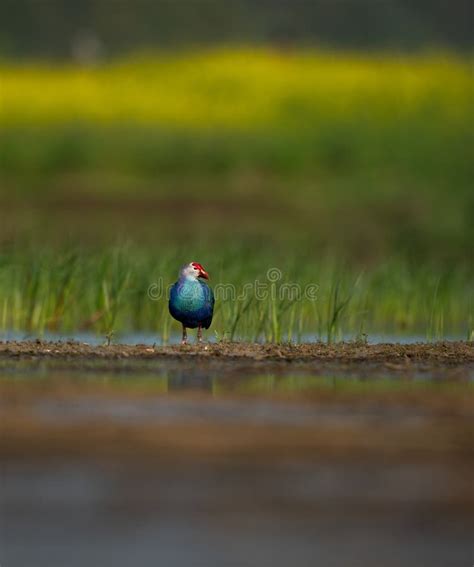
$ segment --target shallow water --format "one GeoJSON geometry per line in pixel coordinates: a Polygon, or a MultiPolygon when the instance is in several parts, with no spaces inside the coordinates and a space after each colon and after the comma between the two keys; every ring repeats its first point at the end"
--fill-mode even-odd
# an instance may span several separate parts
{"type": "MultiPolygon", "coordinates": [[[[41,334],[33,334],[17,331],[2,331],[0,335],[0,341],[15,340],[15,341],[39,339],[50,341],[67,341],[72,340],[86,343],[95,346],[104,344],[107,339],[103,336],[89,332],[55,333],[47,331],[41,334]]],[[[160,334],[154,333],[133,333],[114,334],[112,343],[153,345],[172,344],[180,344],[182,336],[178,333],[172,333],[165,344],[160,334]]],[[[430,338],[423,334],[370,333],[366,338],[368,344],[389,343],[410,344],[427,342],[430,338]]],[[[465,334],[461,332],[457,334],[452,334],[437,338],[436,340],[448,340],[453,341],[466,340],[465,334]]],[[[305,343],[326,340],[314,334],[304,334],[299,342],[305,343]]],[[[205,333],[207,341],[212,343],[217,342],[213,332],[209,331],[205,333]]],[[[348,334],[341,337],[342,341],[352,341],[358,337],[348,334]]],[[[189,331],[189,340],[192,344],[195,340],[195,331],[189,331]]]]}
{"type": "Polygon", "coordinates": [[[472,529],[474,522],[472,490],[473,456],[458,444],[473,432],[472,378],[461,369],[440,367],[400,370],[372,364],[292,364],[167,360],[138,361],[25,359],[0,361],[0,422],[5,428],[0,443],[3,452],[0,471],[0,564],[10,567],[154,566],[175,567],[329,566],[468,565],[472,562],[472,529]],[[307,444],[295,450],[301,435],[307,444]],[[176,448],[165,443],[176,438],[176,448]]]}
{"type": "Polygon", "coordinates": [[[449,487],[454,480],[450,469],[442,466],[388,465],[381,463],[330,464],[270,466],[201,466],[147,468],[131,464],[60,463],[28,464],[16,462],[2,465],[2,563],[11,567],[100,566],[180,567],[313,566],[444,566],[471,565],[472,515],[450,505],[449,487]]]}

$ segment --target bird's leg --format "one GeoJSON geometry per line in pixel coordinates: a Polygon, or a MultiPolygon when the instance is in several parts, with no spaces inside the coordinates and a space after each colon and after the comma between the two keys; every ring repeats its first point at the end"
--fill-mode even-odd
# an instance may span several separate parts
{"type": "Polygon", "coordinates": [[[197,334],[197,339],[198,343],[202,343],[202,328],[199,324],[197,334]]]}
{"type": "Polygon", "coordinates": [[[182,329],[182,339],[181,343],[182,345],[186,345],[187,343],[187,331],[185,326],[183,324],[182,329]]]}

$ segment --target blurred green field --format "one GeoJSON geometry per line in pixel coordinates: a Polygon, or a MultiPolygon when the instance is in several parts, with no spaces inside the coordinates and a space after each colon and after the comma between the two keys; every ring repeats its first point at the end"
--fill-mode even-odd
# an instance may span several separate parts
{"type": "Polygon", "coordinates": [[[371,168],[397,170],[403,175],[436,182],[462,182],[468,179],[473,117],[471,61],[447,55],[371,56],[309,51],[274,51],[267,49],[223,49],[136,57],[90,68],[42,63],[0,65],[1,85],[2,173],[50,175],[65,171],[109,171],[147,176],[185,172],[214,174],[248,168],[284,175],[305,171],[323,173],[371,168]]]}
{"type": "MultiPolygon", "coordinates": [[[[160,217],[160,203],[174,201],[177,214],[202,203],[219,208],[219,215],[206,215],[211,239],[220,233],[224,207],[244,209],[242,227],[267,234],[272,216],[288,238],[306,230],[318,246],[337,245],[356,256],[405,251],[433,256],[467,258],[474,235],[471,220],[474,213],[473,181],[473,82],[470,60],[444,54],[395,56],[386,54],[360,55],[327,52],[229,48],[217,50],[135,56],[91,68],[42,62],[23,64],[1,63],[0,146],[1,194],[13,208],[23,198],[37,210],[59,202],[90,203],[107,208],[140,201],[160,217]],[[249,210],[258,213],[257,223],[245,221],[249,210]],[[287,210],[286,220],[274,212],[287,210]]],[[[128,225],[126,237],[134,232],[128,225]]]]}
{"type": "Polygon", "coordinates": [[[286,281],[320,286],[317,301],[220,301],[214,328],[218,337],[295,341],[309,335],[327,340],[376,333],[410,333],[435,338],[451,335],[472,337],[474,274],[472,255],[474,205],[473,178],[474,118],[472,60],[449,54],[390,55],[238,48],[137,55],[91,67],[44,62],[0,63],[0,195],[3,204],[0,231],[0,328],[28,331],[91,329],[98,332],[147,330],[166,340],[172,329],[164,300],[150,301],[145,290],[160,277],[170,284],[181,262],[199,260],[214,274],[214,283],[233,283],[239,288],[277,266],[286,281]]]}

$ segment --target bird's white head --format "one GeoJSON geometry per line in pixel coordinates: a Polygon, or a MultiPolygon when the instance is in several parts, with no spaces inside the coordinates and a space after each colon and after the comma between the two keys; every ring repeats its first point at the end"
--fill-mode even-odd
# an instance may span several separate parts
{"type": "Polygon", "coordinates": [[[189,279],[196,279],[198,278],[209,279],[209,275],[202,265],[196,262],[192,262],[181,267],[180,276],[189,279]]]}

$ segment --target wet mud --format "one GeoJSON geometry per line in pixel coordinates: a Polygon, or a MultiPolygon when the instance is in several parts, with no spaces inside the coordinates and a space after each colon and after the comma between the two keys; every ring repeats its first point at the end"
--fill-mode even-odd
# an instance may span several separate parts
{"type": "Polygon", "coordinates": [[[161,346],[113,344],[101,346],[92,346],[88,344],[74,341],[60,342],[36,341],[12,341],[0,342],[0,357],[92,358],[101,358],[105,359],[126,358],[151,359],[155,358],[204,359],[241,359],[279,361],[338,361],[355,363],[362,362],[385,362],[399,364],[409,364],[415,362],[426,362],[447,365],[457,365],[463,363],[474,363],[474,343],[461,341],[411,344],[395,344],[391,343],[371,345],[357,342],[341,343],[330,345],[323,343],[289,344],[267,344],[232,342],[209,343],[184,345],[161,346]]]}

